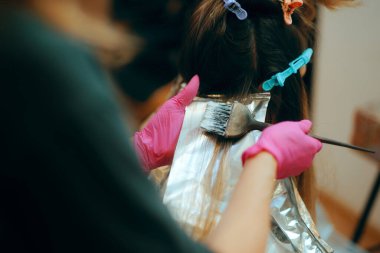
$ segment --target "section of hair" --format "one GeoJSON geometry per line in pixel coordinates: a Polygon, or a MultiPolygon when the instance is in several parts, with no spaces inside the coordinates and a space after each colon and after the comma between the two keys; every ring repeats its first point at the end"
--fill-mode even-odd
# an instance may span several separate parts
{"type": "MultiPolygon", "coordinates": [[[[187,82],[195,74],[200,75],[200,96],[206,96],[212,94],[220,94],[240,101],[250,93],[254,93],[258,91],[262,82],[268,79],[274,74],[286,69],[291,61],[298,57],[307,46],[309,32],[316,15],[314,2],[305,1],[304,9],[294,13],[294,26],[286,26],[283,20],[281,5],[278,1],[266,0],[244,0],[238,1],[248,13],[248,19],[242,21],[237,19],[235,15],[224,8],[222,0],[206,0],[200,2],[195,11],[190,22],[190,29],[183,48],[180,63],[180,73],[187,82]]],[[[286,80],[284,87],[275,87],[271,92],[272,97],[268,109],[266,121],[272,123],[288,120],[300,120],[308,117],[308,103],[305,88],[301,76],[297,73],[286,80]]],[[[205,204],[197,225],[193,230],[193,237],[201,240],[205,238],[215,225],[218,212],[218,203],[223,195],[223,183],[226,179],[224,171],[229,168],[224,168],[224,163],[220,162],[216,178],[213,178],[211,172],[215,164],[215,156],[210,162],[208,170],[209,174],[204,179],[203,185],[208,187],[208,197],[203,200],[213,202],[205,204]]],[[[310,170],[297,178],[298,188],[310,212],[314,214],[314,182],[313,171],[310,170]]],[[[215,154],[226,154],[231,144],[227,140],[209,139],[216,142],[215,154]]]]}

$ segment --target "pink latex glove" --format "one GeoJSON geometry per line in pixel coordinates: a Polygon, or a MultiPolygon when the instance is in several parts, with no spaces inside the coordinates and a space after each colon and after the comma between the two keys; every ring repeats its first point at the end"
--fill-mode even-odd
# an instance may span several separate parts
{"type": "Polygon", "coordinates": [[[311,129],[312,123],[308,120],[304,120],[297,122],[282,122],[271,126],[265,129],[262,134],[257,143],[252,146],[245,151],[242,156],[243,165],[247,159],[254,156],[263,151],[266,151],[272,154],[277,161],[277,179],[280,179],[292,176],[298,176],[304,171],[311,167],[313,159],[316,153],[320,151],[322,147],[322,145],[320,141],[307,135],[311,129]]]}
{"type": "Polygon", "coordinates": [[[196,74],[184,89],[179,93],[163,104],[155,115],[148,123],[145,128],[134,134],[134,145],[144,169],[149,170],[162,166],[171,164],[185,114],[185,107],[189,105],[197,94],[199,87],[199,78],[196,74]]]}

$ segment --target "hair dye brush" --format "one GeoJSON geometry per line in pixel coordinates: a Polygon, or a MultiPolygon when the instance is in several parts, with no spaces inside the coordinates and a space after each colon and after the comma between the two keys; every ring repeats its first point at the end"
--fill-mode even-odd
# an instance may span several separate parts
{"type": "MultiPolygon", "coordinates": [[[[207,105],[205,113],[200,126],[207,132],[222,136],[225,138],[238,138],[243,136],[253,130],[263,130],[272,124],[256,121],[254,116],[245,105],[237,102],[231,103],[219,103],[210,101],[207,105]]],[[[330,139],[313,135],[310,136],[317,139],[323,143],[344,147],[352,149],[372,153],[376,153],[372,150],[352,145],[330,139]]]]}

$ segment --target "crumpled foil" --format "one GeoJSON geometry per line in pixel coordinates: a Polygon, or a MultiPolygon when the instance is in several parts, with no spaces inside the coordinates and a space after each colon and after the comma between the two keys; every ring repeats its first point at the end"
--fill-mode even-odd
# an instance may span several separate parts
{"type": "Polygon", "coordinates": [[[304,203],[301,198],[295,185],[292,179],[288,178],[281,180],[277,180],[271,204],[272,228],[272,234],[270,239],[269,239],[267,252],[291,252],[314,253],[329,253],[334,251],[325,241],[321,239],[314,223],[304,203]]]}
{"type": "MultiPolygon", "coordinates": [[[[241,139],[233,143],[226,154],[219,153],[215,154],[215,143],[209,140],[200,126],[201,121],[206,110],[207,102],[212,101],[217,102],[219,98],[197,98],[186,108],[186,112],[171,168],[165,184],[161,184],[163,195],[163,202],[167,205],[172,215],[189,235],[193,235],[194,229],[202,218],[202,208],[208,208],[208,204],[212,202],[212,198],[209,194],[209,189],[202,183],[207,174],[207,170],[212,156],[217,157],[211,174],[216,177],[221,160],[226,164],[223,177],[226,181],[223,186],[223,191],[218,201],[218,212],[213,216],[217,224],[228,203],[242,170],[241,154],[257,141],[261,133],[260,131],[251,131],[241,139]]],[[[329,253],[333,251],[320,237],[310,216],[292,180],[288,179],[277,180],[271,204],[272,220],[272,232],[267,244],[267,253],[295,252],[320,253],[329,253]]],[[[258,121],[264,121],[270,97],[269,93],[252,94],[244,103],[258,121]]]]}

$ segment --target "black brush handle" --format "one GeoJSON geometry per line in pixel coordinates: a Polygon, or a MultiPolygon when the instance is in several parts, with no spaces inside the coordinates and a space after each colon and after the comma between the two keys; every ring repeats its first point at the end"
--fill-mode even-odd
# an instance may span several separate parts
{"type": "Polygon", "coordinates": [[[345,147],[348,148],[355,150],[371,153],[373,153],[374,155],[375,152],[376,151],[365,148],[348,144],[346,143],[341,142],[327,138],[314,135],[308,134],[312,137],[322,142],[323,143],[339,146],[345,147]]]}
{"type": "MultiPolygon", "coordinates": [[[[361,147],[352,145],[334,140],[327,138],[309,134],[309,136],[310,136],[322,142],[322,143],[334,145],[349,148],[355,150],[371,153],[375,154],[375,151],[361,147]]],[[[262,131],[267,127],[271,126],[271,124],[267,123],[261,122],[254,120],[256,122],[251,122],[251,129],[254,130],[258,130],[262,131]]]]}

